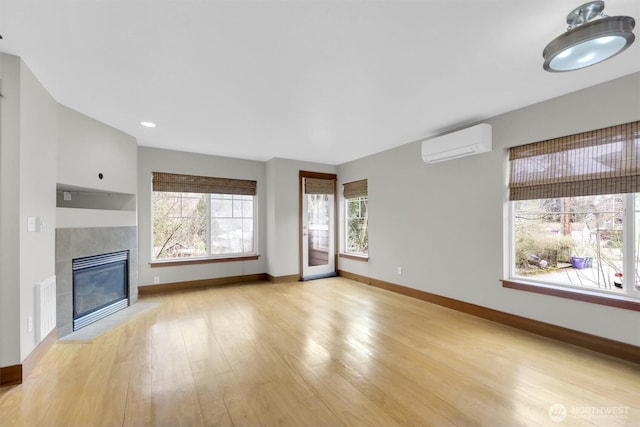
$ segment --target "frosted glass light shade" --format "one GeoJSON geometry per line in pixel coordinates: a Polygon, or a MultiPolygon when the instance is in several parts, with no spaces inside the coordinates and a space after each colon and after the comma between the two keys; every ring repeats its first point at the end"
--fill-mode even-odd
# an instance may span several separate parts
{"type": "Polygon", "coordinates": [[[636,38],[632,31],[635,25],[633,18],[624,16],[608,17],[592,21],[568,31],[555,39],[546,46],[543,52],[544,62],[543,66],[545,70],[552,72],[561,72],[575,70],[593,65],[615,56],[629,47],[636,38]]]}

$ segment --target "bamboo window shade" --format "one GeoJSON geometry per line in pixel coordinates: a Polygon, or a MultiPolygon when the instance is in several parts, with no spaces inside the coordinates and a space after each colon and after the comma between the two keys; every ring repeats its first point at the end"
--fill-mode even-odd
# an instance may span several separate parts
{"type": "Polygon", "coordinates": [[[335,179],[331,179],[311,178],[307,177],[305,180],[305,194],[334,194],[335,184],[335,179]]]}
{"type": "Polygon", "coordinates": [[[509,148],[510,173],[509,196],[510,200],[521,200],[640,192],[640,120],[610,127],[515,147],[509,148]]]}
{"type": "Polygon", "coordinates": [[[343,184],[343,195],[345,199],[348,199],[360,197],[364,197],[368,196],[368,183],[367,179],[364,179],[356,181],[343,184]]]}
{"type": "Polygon", "coordinates": [[[256,195],[257,189],[257,182],[250,180],[208,177],[200,176],[177,174],[157,172],[152,172],[152,187],[153,191],[166,192],[198,193],[219,194],[252,195],[256,195]]]}

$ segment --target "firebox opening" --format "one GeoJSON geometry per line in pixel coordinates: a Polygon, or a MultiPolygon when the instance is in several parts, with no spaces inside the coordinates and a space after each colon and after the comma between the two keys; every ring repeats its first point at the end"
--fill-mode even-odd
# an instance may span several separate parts
{"type": "Polygon", "coordinates": [[[72,260],[73,284],[73,331],[77,330],[128,306],[129,302],[129,250],[80,258],[72,260]]]}

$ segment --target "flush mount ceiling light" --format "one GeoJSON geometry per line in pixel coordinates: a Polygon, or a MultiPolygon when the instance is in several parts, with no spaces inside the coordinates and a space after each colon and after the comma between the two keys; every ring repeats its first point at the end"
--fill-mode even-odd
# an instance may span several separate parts
{"type": "Polygon", "coordinates": [[[559,36],[549,43],[543,51],[544,62],[543,69],[552,72],[562,72],[575,70],[593,65],[613,57],[628,48],[634,42],[635,37],[632,31],[635,25],[634,19],[627,16],[617,16],[609,17],[603,14],[605,5],[603,1],[591,1],[573,10],[567,17],[568,28],[566,33],[559,36]]]}

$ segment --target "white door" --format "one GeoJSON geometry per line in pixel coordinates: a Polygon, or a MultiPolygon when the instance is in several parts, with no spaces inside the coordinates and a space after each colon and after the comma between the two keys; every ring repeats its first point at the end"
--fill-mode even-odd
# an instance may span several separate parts
{"type": "MultiPolygon", "coordinates": [[[[303,190],[302,199],[302,254],[303,280],[335,276],[335,242],[334,221],[335,203],[333,194],[308,194],[303,190]]],[[[303,184],[303,189],[307,187],[303,184]]]]}

